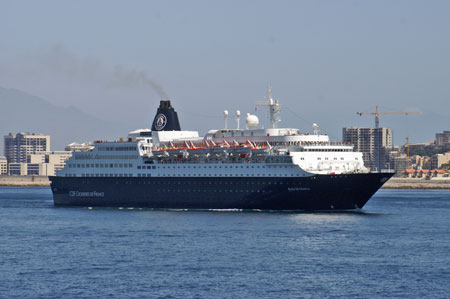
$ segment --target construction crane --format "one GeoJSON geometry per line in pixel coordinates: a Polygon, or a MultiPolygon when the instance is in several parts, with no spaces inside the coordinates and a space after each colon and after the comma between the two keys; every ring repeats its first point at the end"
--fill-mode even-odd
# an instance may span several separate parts
{"type": "Polygon", "coordinates": [[[410,169],[409,168],[411,164],[410,155],[410,138],[409,136],[404,139],[406,139],[406,143],[402,146],[404,148],[406,155],[406,169],[410,169]]]}
{"type": "Polygon", "coordinates": [[[367,113],[361,112],[357,112],[357,115],[361,115],[359,116],[366,115],[374,115],[375,117],[375,128],[379,128],[379,116],[382,115],[405,115],[420,114],[420,112],[380,112],[378,108],[378,106],[376,106],[376,110],[375,112],[367,113]]]}
{"type": "Polygon", "coordinates": [[[410,141],[409,143],[410,139],[409,136],[405,138],[407,142],[406,143],[406,151],[407,159],[409,162],[410,156],[410,141]]]}
{"type": "MultiPolygon", "coordinates": [[[[379,127],[379,116],[382,115],[406,115],[419,114],[421,113],[416,111],[410,112],[380,112],[378,108],[378,106],[376,106],[376,108],[375,112],[367,113],[361,112],[357,112],[357,115],[361,116],[364,115],[374,115],[375,117],[375,128],[378,129],[379,127]]],[[[379,162],[380,164],[379,154],[380,150],[379,139],[380,139],[378,130],[375,130],[375,163],[376,171],[379,171],[380,167],[379,162]]],[[[409,136],[408,138],[408,157],[409,155],[409,136]]]]}

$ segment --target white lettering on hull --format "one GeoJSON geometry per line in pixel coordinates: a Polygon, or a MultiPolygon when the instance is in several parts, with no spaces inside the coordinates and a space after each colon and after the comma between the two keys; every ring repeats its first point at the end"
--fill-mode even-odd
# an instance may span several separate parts
{"type": "Polygon", "coordinates": [[[288,190],[289,192],[298,191],[308,191],[312,190],[308,187],[289,187],[288,190]]]}
{"type": "Polygon", "coordinates": [[[69,196],[72,197],[104,197],[104,192],[90,191],[69,191],[69,196]]]}

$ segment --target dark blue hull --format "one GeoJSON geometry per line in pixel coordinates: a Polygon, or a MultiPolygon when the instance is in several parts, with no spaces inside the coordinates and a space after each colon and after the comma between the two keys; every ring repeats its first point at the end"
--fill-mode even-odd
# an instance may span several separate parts
{"type": "Polygon", "coordinates": [[[391,173],[367,173],[369,174],[317,175],[312,177],[292,178],[279,178],[199,177],[64,177],[50,177],[55,205],[72,206],[136,207],[160,208],[165,209],[250,209],[273,210],[342,210],[362,208],[371,197],[392,175],[391,173]]]}

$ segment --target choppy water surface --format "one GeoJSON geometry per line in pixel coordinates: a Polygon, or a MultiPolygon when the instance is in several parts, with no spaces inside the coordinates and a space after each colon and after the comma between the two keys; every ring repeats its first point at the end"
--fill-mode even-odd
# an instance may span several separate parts
{"type": "Polygon", "coordinates": [[[331,297],[354,298],[448,298],[450,293],[450,191],[380,190],[365,207],[364,212],[344,213],[289,213],[186,211],[156,211],[141,209],[55,208],[49,188],[22,188],[0,187],[0,297],[80,297],[231,298],[318,298],[331,297]]]}

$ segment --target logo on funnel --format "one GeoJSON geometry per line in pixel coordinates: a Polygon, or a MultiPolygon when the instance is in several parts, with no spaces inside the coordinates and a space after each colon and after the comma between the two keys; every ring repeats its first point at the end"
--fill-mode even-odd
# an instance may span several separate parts
{"type": "Polygon", "coordinates": [[[167,123],[167,119],[165,115],[163,114],[158,114],[155,121],[155,126],[156,130],[161,130],[165,127],[167,123]]]}

